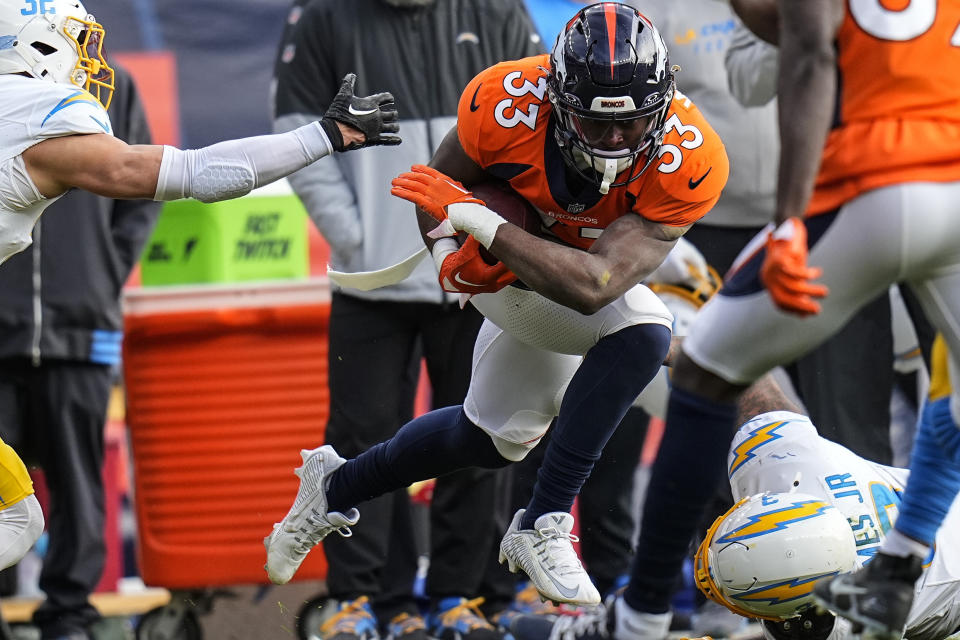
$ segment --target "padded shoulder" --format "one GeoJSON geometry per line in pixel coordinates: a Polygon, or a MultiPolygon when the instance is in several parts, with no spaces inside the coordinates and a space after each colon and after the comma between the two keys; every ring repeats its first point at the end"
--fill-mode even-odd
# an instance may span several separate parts
{"type": "Polygon", "coordinates": [[[473,78],[462,93],[458,108],[458,137],[465,152],[480,166],[485,168],[494,163],[511,161],[509,155],[520,149],[541,130],[545,129],[550,110],[546,89],[546,68],[549,63],[546,54],[513,61],[503,62],[488,68],[473,78]]]}
{"type": "Polygon", "coordinates": [[[694,223],[708,213],[719,198],[729,176],[729,163],[723,143],[695,105],[678,91],[668,114],[665,133],[658,160],[648,169],[637,197],[635,211],[651,220],[674,226],[684,226],[694,223]]]}
{"type": "Polygon", "coordinates": [[[53,83],[40,82],[42,89],[37,97],[31,120],[29,125],[33,133],[39,140],[67,135],[100,133],[113,134],[110,118],[99,102],[89,93],[81,89],[53,83]]]}

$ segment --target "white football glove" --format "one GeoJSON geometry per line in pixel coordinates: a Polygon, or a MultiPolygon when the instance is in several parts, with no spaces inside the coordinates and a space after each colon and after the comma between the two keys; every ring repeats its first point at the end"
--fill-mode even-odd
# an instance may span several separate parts
{"type": "Polygon", "coordinates": [[[695,289],[703,282],[709,279],[707,262],[698,249],[682,236],[671,251],[657,268],[646,277],[645,282],[650,283],[678,285],[686,285],[695,289]]]}

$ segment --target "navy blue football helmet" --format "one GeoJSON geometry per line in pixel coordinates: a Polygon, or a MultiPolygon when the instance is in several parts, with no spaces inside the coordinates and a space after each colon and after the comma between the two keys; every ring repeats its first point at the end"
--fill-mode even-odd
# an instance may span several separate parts
{"type": "Polygon", "coordinates": [[[617,2],[604,2],[584,7],[566,26],[553,49],[547,81],[548,95],[555,114],[556,137],[566,162],[584,177],[595,182],[605,194],[610,187],[622,186],[640,177],[655,159],[662,141],[667,114],[675,92],[675,80],[663,39],[650,20],[631,7],[617,2]]]}

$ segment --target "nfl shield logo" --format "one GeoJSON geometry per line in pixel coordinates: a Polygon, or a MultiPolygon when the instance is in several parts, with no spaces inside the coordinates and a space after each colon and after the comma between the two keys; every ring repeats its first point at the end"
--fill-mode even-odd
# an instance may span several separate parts
{"type": "Polygon", "coordinates": [[[567,206],[567,210],[569,213],[578,214],[585,210],[585,205],[580,203],[573,203],[567,206]]]}

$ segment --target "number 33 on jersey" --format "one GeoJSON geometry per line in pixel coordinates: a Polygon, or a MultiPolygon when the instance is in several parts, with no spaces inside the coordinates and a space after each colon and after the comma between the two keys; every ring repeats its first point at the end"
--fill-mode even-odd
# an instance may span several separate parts
{"type": "Polygon", "coordinates": [[[663,142],[654,161],[640,178],[603,196],[595,185],[574,179],[568,182],[564,162],[555,134],[546,84],[549,56],[543,55],[495,65],[476,76],[463,92],[458,109],[458,132],[461,145],[469,156],[488,173],[510,182],[511,186],[541,212],[545,224],[554,235],[571,245],[586,249],[612,221],[623,215],[638,214],[649,220],[673,226],[686,226],[703,217],[717,201],[729,174],[728,161],[722,142],[690,100],[677,91],[668,114],[663,142]]]}

